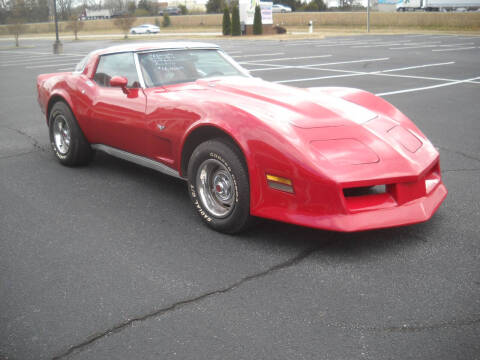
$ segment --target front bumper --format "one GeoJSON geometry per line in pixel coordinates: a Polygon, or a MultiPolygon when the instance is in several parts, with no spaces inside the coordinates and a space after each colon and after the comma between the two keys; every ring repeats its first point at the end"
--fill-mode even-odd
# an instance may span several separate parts
{"type": "Polygon", "coordinates": [[[283,212],[282,219],[264,214],[263,217],[279,220],[303,226],[327,230],[346,232],[352,232],[392,227],[408,225],[423,222],[428,220],[432,217],[447,195],[447,190],[443,183],[439,183],[428,195],[397,206],[363,211],[357,213],[316,216],[309,214],[290,213],[288,210],[283,212]]]}
{"type": "MultiPolygon", "coordinates": [[[[331,203],[330,210],[339,209],[335,211],[321,212],[310,207],[292,206],[299,194],[288,194],[290,203],[277,201],[276,205],[263,207],[254,215],[304,226],[321,229],[345,232],[350,232],[408,225],[427,221],[432,217],[447,195],[447,190],[441,179],[440,169],[437,161],[428,168],[419,176],[408,181],[397,179],[391,179],[385,183],[384,191],[380,193],[350,195],[350,190],[364,190],[375,184],[366,184],[358,182],[363,187],[357,188],[350,184],[346,187],[341,187],[341,205],[337,207],[326,199],[326,210],[331,203]]],[[[281,192],[277,192],[277,200],[281,198],[281,192]]]]}

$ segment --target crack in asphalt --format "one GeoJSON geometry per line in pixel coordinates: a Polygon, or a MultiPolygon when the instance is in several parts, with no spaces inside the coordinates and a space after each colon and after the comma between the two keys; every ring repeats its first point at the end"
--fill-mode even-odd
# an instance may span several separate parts
{"type": "Polygon", "coordinates": [[[440,146],[435,146],[439,149],[449,152],[455,153],[459,155],[463,156],[469,159],[479,161],[480,163],[480,158],[478,158],[460,151],[454,150],[440,146]]]}
{"type": "Polygon", "coordinates": [[[63,353],[53,357],[52,360],[61,359],[73,354],[80,352],[86,347],[111,334],[120,332],[133,323],[147,320],[154,317],[161,316],[167,313],[188,305],[193,304],[213,296],[225,294],[239,287],[245,283],[264,277],[274,272],[296,265],[321,248],[318,246],[306,249],[295,256],[285,261],[272,266],[265,270],[242,278],[227,287],[207,292],[195,297],[177,302],[163,308],[155,310],[147,314],[131,319],[129,319],[102,332],[92,335],[82,342],[71,347],[63,353]]]}
{"type": "Polygon", "coordinates": [[[7,159],[11,158],[18,157],[26,155],[33,153],[38,152],[38,150],[31,150],[31,151],[19,153],[2,156],[0,156],[0,160],[7,159]]]}
{"type": "Polygon", "coordinates": [[[23,131],[22,130],[11,127],[5,125],[1,125],[1,126],[17,133],[27,138],[31,143],[34,148],[41,151],[45,151],[49,148],[48,147],[44,147],[41,145],[40,145],[39,141],[32,136],[23,131]]]}

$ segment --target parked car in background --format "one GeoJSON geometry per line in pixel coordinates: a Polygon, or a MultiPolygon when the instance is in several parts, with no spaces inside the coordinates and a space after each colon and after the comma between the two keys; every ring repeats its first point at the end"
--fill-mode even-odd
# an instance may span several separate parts
{"type": "Polygon", "coordinates": [[[138,26],[137,26],[130,29],[130,34],[142,34],[159,33],[160,29],[158,26],[150,24],[143,24],[138,26]]]}
{"type": "Polygon", "coordinates": [[[283,13],[292,12],[292,9],[288,6],[287,6],[280,4],[274,4],[272,7],[272,12],[275,13],[283,13]]]}
{"type": "Polygon", "coordinates": [[[409,11],[436,11],[447,12],[452,11],[461,12],[474,11],[480,9],[480,0],[402,0],[396,4],[396,10],[400,12],[409,11]]]}
{"type": "Polygon", "coordinates": [[[159,15],[163,15],[166,13],[169,15],[181,15],[181,10],[179,7],[175,6],[169,6],[165,8],[160,10],[159,13],[159,15]]]}

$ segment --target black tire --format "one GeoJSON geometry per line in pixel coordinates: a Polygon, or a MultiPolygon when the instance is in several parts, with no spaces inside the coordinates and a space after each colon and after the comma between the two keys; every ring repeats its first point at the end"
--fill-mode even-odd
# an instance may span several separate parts
{"type": "MultiPolygon", "coordinates": [[[[188,187],[193,206],[203,221],[210,227],[220,232],[232,234],[241,232],[248,228],[251,222],[250,209],[250,193],[248,171],[242,153],[233,142],[218,138],[201,143],[193,152],[188,163],[188,187]],[[218,182],[214,190],[214,181],[219,175],[224,177],[225,182],[220,183],[228,185],[224,187],[230,191],[224,191],[231,194],[231,205],[227,205],[219,200],[219,195],[218,182]],[[205,168],[212,167],[211,175],[207,177],[213,181],[204,181],[209,184],[210,193],[200,179],[200,174],[210,173],[205,168]],[[229,209],[221,216],[212,212],[211,208],[216,206],[222,210],[229,209]],[[209,193],[210,197],[206,197],[204,193],[209,193]],[[209,206],[207,198],[211,200],[209,206]]],[[[224,188],[222,185],[222,193],[224,188]]]]}
{"type": "Polygon", "coordinates": [[[49,121],[49,132],[51,145],[55,155],[61,164],[68,166],[75,166],[88,164],[92,160],[94,153],[83,133],[78,125],[76,120],[68,105],[62,101],[58,101],[53,106],[50,112],[49,121]],[[68,147],[61,148],[55,138],[56,131],[54,128],[58,122],[66,123],[69,131],[69,142],[68,147]]]}

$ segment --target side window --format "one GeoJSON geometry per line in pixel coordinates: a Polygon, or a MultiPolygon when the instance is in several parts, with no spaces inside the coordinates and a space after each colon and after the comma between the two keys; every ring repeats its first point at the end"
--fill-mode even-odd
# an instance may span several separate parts
{"type": "Polygon", "coordinates": [[[113,76],[122,76],[128,79],[128,83],[127,87],[134,88],[140,87],[137,72],[135,65],[133,53],[129,52],[130,53],[121,53],[101,56],[93,80],[101,86],[110,87],[110,81],[113,76]]]}

